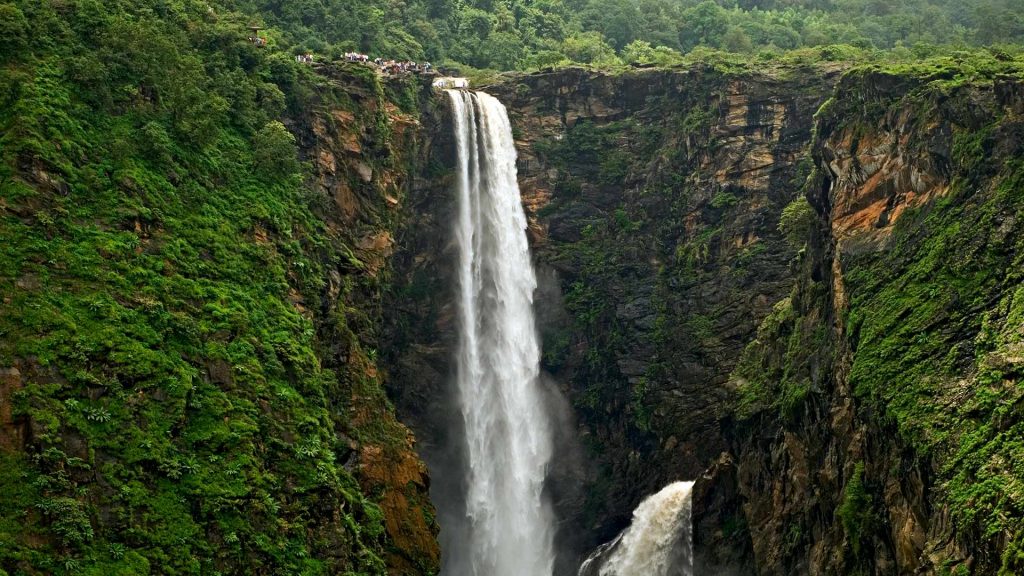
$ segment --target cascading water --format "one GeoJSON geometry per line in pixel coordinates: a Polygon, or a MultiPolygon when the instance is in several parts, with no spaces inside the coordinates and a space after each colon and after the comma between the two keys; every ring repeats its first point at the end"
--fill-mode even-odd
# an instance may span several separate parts
{"type": "Polygon", "coordinates": [[[693,576],[691,509],[693,482],[675,482],[641,502],[634,512],[631,525],[612,541],[596,549],[580,567],[579,576],[693,576]]]}
{"type": "Polygon", "coordinates": [[[527,221],[521,204],[516,171],[516,155],[511,128],[504,106],[490,94],[449,89],[458,154],[458,213],[457,224],[460,339],[457,361],[457,385],[466,438],[466,513],[468,541],[445,552],[447,576],[550,576],[553,568],[553,514],[542,494],[547,468],[552,453],[551,426],[538,380],[540,355],[533,313],[533,294],[536,283],[525,232],[527,221]]]}

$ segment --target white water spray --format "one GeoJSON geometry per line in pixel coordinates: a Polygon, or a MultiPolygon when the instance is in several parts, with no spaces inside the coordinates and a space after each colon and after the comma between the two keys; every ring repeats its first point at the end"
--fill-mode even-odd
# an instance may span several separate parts
{"type": "Polygon", "coordinates": [[[588,557],[579,570],[579,576],[693,576],[691,509],[693,482],[675,482],[641,502],[634,512],[630,526],[611,542],[598,548],[588,557]]]}
{"type": "Polygon", "coordinates": [[[553,568],[553,513],[541,493],[552,451],[551,428],[538,380],[540,355],[533,315],[533,294],[536,284],[525,233],[527,223],[519,195],[512,130],[503,104],[488,94],[449,89],[458,154],[458,215],[457,222],[460,340],[457,359],[459,402],[465,425],[467,468],[466,512],[469,529],[464,549],[444,551],[461,559],[445,563],[460,568],[447,576],[550,576],[553,568]]]}

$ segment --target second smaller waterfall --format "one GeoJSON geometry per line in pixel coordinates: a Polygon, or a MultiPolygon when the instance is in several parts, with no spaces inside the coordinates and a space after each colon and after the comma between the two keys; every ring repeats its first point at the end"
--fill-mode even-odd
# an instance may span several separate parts
{"type": "Polygon", "coordinates": [[[610,542],[599,547],[588,557],[579,570],[579,576],[693,576],[691,509],[693,482],[675,482],[642,501],[635,511],[630,526],[610,542]]]}

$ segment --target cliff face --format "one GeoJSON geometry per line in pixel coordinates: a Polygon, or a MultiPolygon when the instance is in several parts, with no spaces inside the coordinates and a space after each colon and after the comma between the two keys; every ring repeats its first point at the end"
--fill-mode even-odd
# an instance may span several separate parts
{"type": "Polygon", "coordinates": [[[427,491],[429,482],[425,465],[416,453],[413,433],[398,421],[385,394],[386,375],[379,370],[378,353],[385,345],[380,334],[385,319],[381,300],[390,283],[396,234],[414,176],[422,171],[420,103],[426,99],[425,84],[414,78],[379,80],[364,66],[320,67],[321,82],[314,101],[307,103],[307,114],[295,119],[301,153],[313,165],[309,186],[324,216],[325,234],[336,269],[328,270],[319,318],[323,318],[319,335],[326,347],[325,365],[338,371],[349,385],[348,396],[337,400],[347,409],[345,426],[352,430],[349,442],[355,453],[345,465],[352,468],[361,490],[379,506],[383,525],[384,559],[389,575],[435,574],[440,560],[435,512],[427,491]]]}
{"type": "MultiPolygon", "coordinates": [[[[699,571],[718,574],[1011,574],[1024,573],[1024,448],[1022,234],[1024,74],[1003,55],[886,70],[775,63],[758,72],[700,66],[609,75],[576,69],[507,77],[487,89],[508,104],[520,156],[520,179],[540,281],[537,309],[544,342],[544,378],[561,441],[550,489],[561,519],[559,574],[574,574],[581,554],[622,529],[637,501],[673,480],[697,477],[695,515],[699,571]]],[[[185,26],[173,41],[115,26],[98,35],[93,24],[76,26],[76,59],[25,54],[7,61],[0,129],[0,574],[435,573],[438,567],[437,524],[419,451],[432,467],[431,499],[443,506],[441,540],[459,546],[459,420],[450,387],[454,344],[451,131],[444,102],[416,79],[381,79],[361,65],[303,67],[224,30],[185,26]],[[105,54],[146,53],[155,45],[167,59],[105,65],[105,54]],[[384,388],[421,443],[396,418],[384,388]]]]}
{"type": "MultiPolygon", "coordinates": [[[[730,448],[721,423],[728,418],[729,374],[760,321],[792,288],[790,264],[796,251],[779,233],[779,215],[795,198],[812,165],[807,157],[813,117],[839,73],[830,67],[791,68],[764,74],[733,74],[700,67],[684,71],[644,71],[612,76],[574,69],[516,77],[486,88],[508,106],[519,153],[519,176],[540,283],[537,306],[544,347],[543,367],[566,440],[551,489],[564,524],[559,573],[573,573],[580,554],[621,530],[638,501],[673,480],[696,477],[730,448]]],[[[398,410],[416,431],[435,478],[448,479],[433,491],[444,509],[458,510],[458,471],[457,422],[452,422],[451,359],[456,336],[451,294],[451,146],[447,113],[442,100],[427,122],[430,173],[413,188],[409,217],[399,234],[395,284],[387,306],[391,315],[386,356],[398,410]]],[[[723,555],[742,565],[750,547],[734,498],[715,537],[723,555]]]]}
{"type": "Polygon", "coordinates": [[[1022,324],[1020,315],[1021,201],[1021,80],[1017,69],[990,64],[984,72],[958,66],[893,71],[867,70],[848,75],[820,113],[814,152],[817,169],[806,193],[815,211],[794,292],[762,326],[734,376],[744,402],[737,440],[740,484],[760,573],[1007,574],[1020,572],[1019,426],[1022,324]]]}
{"type": "MultiPolygon", "coordinates": [[[[932,574],[1018,572],[1017,451],[1020,358],[1019,261],[1021,86],[1013,65],[989,60],[977,67],[952,62],[888,72],[864,68],[846,73],[829,65],[737,73],[700,67],[685,71],[643,70],[612,76],[577,69],[510,77],[486,89],[507,103],[517,139],[520,179],[541,286],[537,293],[546,383],[569,402],[556,405],[566,440],[551,488],[563,525],[559,573],[572,573],[579,554],[622,529],[637,501],[674,479],[699,478],[694,498],[700,568],[726,574],[932,574]]],[[[458,514],[458,459],[449,385],[455,330],[450,302],[451,144],[442,104],[427,114],[429,172],[416,184],[398,242],[386,357],[399,410],[419,432],[431,468],[448,480],[433,495],[458,514]]]]}
{"type": "MultiPolygon", "coordinates": [[[[607,541],[620,529],[639,500],[673,480],[695,478],[730,448],[723,426],[731,397],[728,376],[758,324],[793,286],[789,264],[795,252],[779,231],[780,213],[794,200],[811,167],[807,159],[814,115],[839,72],[825,67],[733,74],[700,67],[685,71],[643,71],[608,77],[579,70],[526,76],[496,88],[510,107],[518,138],[521,187],[529,212],[536,260],[552,288],[541,294],[540,307],[562,312],[541,315],[546,367],[561,384],[575,411],[592,466],[583,477],[583,497],[562,507],[592,537],[607,541]]],[[[715,538],[727,560],[712,552],[712,564],[742,563],[746,537],[738,510],[724,511],[715,538]]]]}
{"type": "Polygon", "coordinates": [[[0,490],[0,574],[108,574],[435,573],[439,555],[424,466],[414,452],[410,433],[393,416],[376,362],[382,311],[379,303],[408,174],[417,172],[417,85],[382,84],[360,67],[326,68],[318,75],[281,65],[274,72],[278,95],[287,90],[291,112],[284,116],[313,172],[302,182],[292,139],[281,124],[269,123],[252,138],[227,123],[214,126],[215,141],[204,144],[181,140],[159,122],[129,108],[114,116],[55,104],[64,131],[54,147],[39,149],[30,112],[61,93],[55,85],[36,92],[32,78],[23,78],[4,120],[17,128],[5,133],[0,222],[4,244],[0,265],[0,490]],[[132,149],[120,140],[125,133],[146,135],[132,149]]]}

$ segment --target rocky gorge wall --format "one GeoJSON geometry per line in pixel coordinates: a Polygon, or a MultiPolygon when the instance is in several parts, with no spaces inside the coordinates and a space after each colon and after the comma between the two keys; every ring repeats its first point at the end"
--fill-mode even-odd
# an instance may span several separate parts
{"type": "Polygon", "coordinates": [[[344,408],[345,426],[352,432],[340,431],[354,451],[345,464],[352,471],[361,488],[379,507],[383,526],[382,543],[388,575],[435,574],[440,559],[435,511],[427,492],[429,484],[426,467],[415,451],[415,439],[409,428],[398,422],[385,392],[385,382],[378,358],[387,343],[381,338],[384,321],[383,298],[390,284],[394,239],[414,175],[422,172],[420,103],[428,98],[425,84],[414,78],[382,80],[364,66],[325,66],[318,70],[322,82],[313,101],[304,108],[311,112],[295,118],[291,129],[298,133],[300,154],[311,164],[311,176],[307,184],[324,215],[326,235],[332,246],[326,250],[339,264],[328,272],[320,305],[320,337],[327,347],[323,362],[339,371],[348,385],[348,397],[338,398],[344,408]]]}
{"type": "Polygon", "coordinates": [[[814,153],[816,168],[805,193],[814,209],[793,292],[762,325],[733,377],[741,393],[736,439],[737,477],[760,574],[1012,574],[1020,572],[1020,476],[1018,439],[1022,325],[1020,313],[1021,203],[1021,78],[1019,67],[990,62],[987,71],[959,64],[891,70],[875,67],[847,75],[819,114],[814,153]]]}
{"type": "MultiPolygon", "coordinates": [[[[505,75],[486,88],[509,107],[519,154],[520,181],[540,284],[536,305],[543,341],[543,384],[558,425],[557,463],[548,489],[560,516],[558,575],[573,574],[582,555],[623,528],[637,502],[673,480],[694,479],[697,569],[714,574],[1014,574],[1024,572],[1024,464],[1021,377],[1024,307],[1021,289],[1024,73],[1005,53],[957,55],[917,65],[858,66],[829,63],[827,47],[816,56],[741,66],[720,61],[667,70],[633,69],[612,74],[576,69],[505,75]]],[[[440,562],[438,544],[459,545],[446,515],[460,515],[459,423],[450,388],[454,345],[452,143],[448,109],[423,78],[381,78],[364,65],[305,65],[246,41],[232,28],[217,36],[186,26],[196,36],[165,43],[172,66],[139,58],[139,69],[113,64],[108,88],[81,71],[103,71],[104,52],[20,59],[6,67],[0,123],[0,533],[0,574],[434,574],[440,562]]],[[[154,35],[99,35],[118,52],[146,52],[154,35]]],[[[85,46],[96,41],[89,26],[78,28],[85,46]]]]}
{"type": "MultiPolygon", "coordinates": [[[[821,63],[739,71],[702,66],[684,70],[640,70],[612,75],[577,69],[509,76],[486,88],[508,106],[519,153],[520,182],[540,282],[536,303],[544,344],[543,370],[565,438],[550,490],[562,521],[559,573],[572,574],[582,553],[620,531],[638,501],[673,480],[694,478],[698,567],[720,574],[988,574],[1017,572],[1016,417],[1020,327],[1017,299],[1020,81],[1017,65],[988,58],[981,67],[956,61],[886,70],[821,63]]],[[[446,109],[435,105],[424,119],[426,167],[410,193],[410,212],[396,239],[394,290],[387,298],[389,390],[403,418],[416,430],[431,470],[459,469],[449,384],[455,332],[450,287],[452,203],[446,109]]],[[[433,496],[458,504],[459,479],[435,474],[433,496]]]]}
{"type": "MultiPolygon", "coordinates": [[[[731,74],[708,67],[608,75],[576,69],[514,77],[486,88],[508,106],[519,153],[519,177],[540,284],[536,304],[544,345],[543,367],[565,438],[551,491],[563,522],[559,573],[573,573],[581,555],[622,528],[639,500],[672,480],[696,477],[730,447],[722,428],[730,395],[728,376],[760,321],[793,285],[790,263],[796,251],[779,232],[779,215],[796,197],[811,165],[807,157],[814,113],[830,92],[840,67],[824,66],[780,70],[773,74],[731,74]]],[[[458,470],[459,453],[447,450],[458,436],[458,422],[451,423],[451,357],[456,335],[450,290],[452,198],[446,164],[452,153],[444,107],[435,110],[428,153],[433,172],[414,186],[410,218],[397,240],[395,291],[387,307],[397,313],[388,331],[391,392],[399,412],[415,428],[431,470],[458,470]]],[[[719,537],[743,565],[749,545],[742,530],[724,531],[719,537]]],[[[452,478],[433,493],[458,501],[458,479],[452,478]]],[[[742,525],[738,507],[723,515],[723,522],[742,525]]]]}
{"type": "MultiPolygon", "coordinates": [[[[560,296],[556,302],[541,301],[540,307],[563,308],[563,314],[541,314],[546,368],[562,384],[573,405],[592,466],[581,477],[586,497],[573,505],[573,521],[585,526],[589,537],[605,542],[621,529],[638,500],[674,480],[696,478],[729,447],[722,425],[728,413],[728,375],[760,320],[792,285],[789,263],[795,252],[779,231],[779,214],[796,198],[809,166],[807,159],[814,116],[840,70],[826,66],[737,74],[706,67],[670,72],[647,70],[611,77],[576,71],[526,77],[502,87],[520,137],[520,175],[525,204],[530,208],[535,257],[560,296]]],[[[729,546],[744,550],[743,532],[729,529],[743,520],[723,513],[723,540],[738,539],[729,546]]]]}

